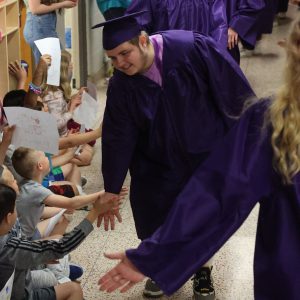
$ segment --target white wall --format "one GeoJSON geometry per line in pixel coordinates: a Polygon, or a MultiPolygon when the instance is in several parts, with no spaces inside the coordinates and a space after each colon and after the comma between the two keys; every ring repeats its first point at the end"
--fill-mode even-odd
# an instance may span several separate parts
{"type": "Polygon", "coordinates": [[[105,20],[104,19],[97,6],[96,0],[86,0],[87,12],[87,17],[86,15],[87,23],[87,41],[88,63],[88,74],[92,76],[97,75],[103,75],[104,71],[103,66],[103,58],[104,52],[102,46],[102,28],[95,29],[91,29],[92,26],[101,22],[105,20]]]}

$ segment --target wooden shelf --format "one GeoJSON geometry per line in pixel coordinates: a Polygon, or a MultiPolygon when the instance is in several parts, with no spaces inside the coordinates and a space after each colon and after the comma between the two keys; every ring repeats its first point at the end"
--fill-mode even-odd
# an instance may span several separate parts
{"type": "Polygon", "coordinates": [[[5,1],[0,1],[0,8],[8,6],[14,3],[18,2],[18,0],[3,0],[5,1]]]}
{"type": "Polygon", "coordinates": [[[11,90],[16,88],[16,79],[9,75],[8,69],[8,65],[10,61],[20,60],[20,41],[19,18],[19,5],[18,0],[7,0],[5,1],[0,1],[0,29],[2,32],[2,39],[0,42],[0,63],[1,67],[0,80],[0,98],[3,98],[6,93],[11,90]]]}
{"type": "Polygon", "coordinates": [[[14,33],[14,32],[19,30],[19,27],[7,27],[6,30],[5,36],[6,34],[6,36],[12,34],[10,33],[14,33]]]}

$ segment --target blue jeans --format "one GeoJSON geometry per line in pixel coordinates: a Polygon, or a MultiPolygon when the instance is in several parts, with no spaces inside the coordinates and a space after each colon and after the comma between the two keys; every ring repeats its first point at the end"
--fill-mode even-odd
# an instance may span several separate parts
{"type": "Polygon", "coordinates": [[[38,64],[41,54],[33,41],[49,37],[58,37],[56,30],[56,25],[57,17],[55,12],[50,13],[39,15],[34,15],[31,13],[27,13],[26,17],[26,21],[23,34],[26,41],[30,46],[33,52],[36,66],[38,64]]]}

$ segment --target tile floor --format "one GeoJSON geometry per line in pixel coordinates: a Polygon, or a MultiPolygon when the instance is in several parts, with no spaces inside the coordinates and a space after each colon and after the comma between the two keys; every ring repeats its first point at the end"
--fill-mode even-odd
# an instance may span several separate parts
{"type": "MultiPolygon", "coordinates": [[[[123,205],[122,209],[123,223],[118,225],[115,231],[106,232],[102,229],[96,229],[77,250],[72,253],[72,260],[84,266],[85,271],[82,280],[85,299],[90,300],[94,299],[115,300],[126,299],[137,300],[142,298],[143,283],[138,285],[126,294],[115,293],[109,294],[97,291],[97,282],[99,277],[112,267],[115,263],[109,261],[103,257],[103,252],[118,251],[138,245],[139,241],[136,237],[130,205],[128,198],[123,205]]],[[[253,277],[252,268],[254,244],[258,207],[255,207],[248,219],[244,224],[216,255],[213,272],[217,296],[218,300],[253,300],[253,277]]],[[[281,72],[284,61],[284,51],[277,45],[277,41],[286,36],[288,28],[293,18],[300,14],[295,7],[290,7],[287,19],[281,21],[278,27],[274,28],[273,34],[264,37],[261,44],[261,53],[251,57],[242,59],[241,66],[258,96],[268,96],[276,91],[281,81],[281,72]]],[[[89,179],[84,192],[92,192],[103,187],[100,168],[101,163],[100,140],[96,145],[96,152],[91,166],[82,168],[82,173],[89,179]]],[[[192,299],[192,284],[189,280],[180,290],[171,297],[162,299],[192,299]]],[[[71,225],[76,225],[86,212],[78,211],[71,225]]],[[[101,87],[99,91],[101,105],[105,106],[105,88],[101,87]]]]}

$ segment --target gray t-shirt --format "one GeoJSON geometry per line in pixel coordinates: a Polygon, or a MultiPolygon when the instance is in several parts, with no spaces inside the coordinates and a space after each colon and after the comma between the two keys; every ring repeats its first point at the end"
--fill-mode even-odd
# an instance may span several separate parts
{"type": "Polygon", "coordinates": [[[61,258],[76,248],[93,229],[92,223],[85,219],[69,233],[65,234],[60,241],[48,240],[34,242],[19,238],[19,228],[17,232],[15,227],[7,234],[3,236],[0,236],[0,290],[2,289],[14,270],[15,268],[15,274],[11,300],[21,300],[28,299],[28,295],[32,290],[32,285],[30,269],[42,264],[44,264],[52,260],[61,258]]]}
{"type": "Polygon", "coordinates": [[[32,238],[35,232],[37,224],[38,224],[43,213],[44,207],[44,200],[49,196],[53,194],[51,191],[40,184],[32,180],[22,180],[20,188],[20,193],[16,201],[16,205],[18,217],[21,225],[22,231],[22,236],[29,238],[32,238]]]}

